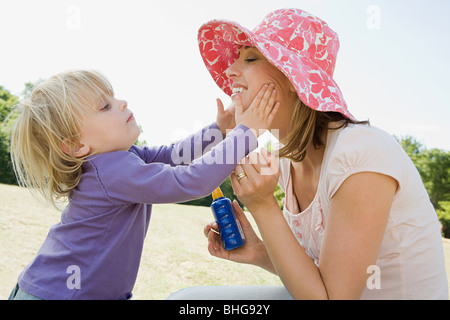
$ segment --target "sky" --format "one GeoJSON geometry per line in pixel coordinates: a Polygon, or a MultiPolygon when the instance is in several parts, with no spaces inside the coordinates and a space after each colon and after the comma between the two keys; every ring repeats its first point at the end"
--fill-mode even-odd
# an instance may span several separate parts
{"type": "Polygon", "coordinates": [[[225,19],[235,21],[252,30],[267,13],[276,9],[291,7],[300,8],[323,19],[340,37],[340,47],[334,77],[342,91],[350,111],[360,120],[370,120],[372,124],[400,137],[412,135],[426,147],[450,150],[450,80],[450,20],[447,16],[450,11],[450,1],[446,0],[208,0],[83,0],[0,0],[0,26],[2,47],[0,51],[0,85],[17,95],[21,93],[26,82],[33,82],[70,69],[95,69],[105,74],[112,84],[117,98],[125,99],[143,130],[140,139],[151,145],[168,144],[209,124],[216,119],[216,98],[220,98],[227,106],[230,100],[215,84],[202,61],[197,44],[197,32],[201,25],[212,19],[225,19]]]}

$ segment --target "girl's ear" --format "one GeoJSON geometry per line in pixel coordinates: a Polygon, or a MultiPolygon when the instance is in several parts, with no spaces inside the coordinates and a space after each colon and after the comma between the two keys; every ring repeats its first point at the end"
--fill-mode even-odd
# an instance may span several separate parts
{"type": "Polygon", "coordinates": [[[89,146],[80,142],[76,144],[73,143],[67,139],[63,139],[63,140],[60,145],[61,149],[64,153],[68,155],[78,157],[76,158],[82,157],[88,154],[90,150],[89,146]]]}

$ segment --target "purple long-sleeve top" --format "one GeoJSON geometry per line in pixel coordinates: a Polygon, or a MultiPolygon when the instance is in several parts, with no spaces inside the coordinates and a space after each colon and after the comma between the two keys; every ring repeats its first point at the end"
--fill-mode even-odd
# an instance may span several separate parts
{"type": "Polygon", "coordinates": [[[99,154],[89,157],[82,167],[83,171],[80,182],[70,195],[68,205],[62,213],[60,222],[51,227],[47,237],[34,260],[26,267],[19,277],[18,286],[24,291],[44,299],[130,299],[140,263],[144,240],[148,229],[151,214],[152,204],[181,202],[207,196],[230,175],[239,161],[258,146],[256,138],[246,126],[239,125],[223,139],[217,137],[218,127],[214,124],[177,143],[167,146],[141,148],[134,146],[128,151],[121,151],[99,154]],[[192,160],[202,154],[202,157],[192,160]]]}

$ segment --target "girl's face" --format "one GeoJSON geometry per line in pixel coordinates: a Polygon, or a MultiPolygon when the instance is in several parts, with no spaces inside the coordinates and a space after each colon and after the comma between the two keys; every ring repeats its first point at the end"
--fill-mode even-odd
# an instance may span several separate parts
{"type": "Polygon", "coordinates": [[[133,114],[127,107],[127,102],[124,100],[119,100],[110,96],[106,96],[98,105],[93,107],[93,112],[87,118],[81,131],[80,143],[85,146],[89,146],[89,153],[101,153],[117,151],[128,151],[130,147],[134,144],[140,134],[140,129],[133,116],[133,114]]]}
{"type": "Polygon", "coordinates": [[[240,95],[243,101],[244,109],[248,108],[264,84],[274,83],[277,93],[276,100],[281,103],[280,108],[274,120],[270,129],[279,129],[279,139],[284,138],[288,133],[288,125],[290,121],[292,113],[298,99],[295,89],[286,76],[274,66],[261,54],[259,50],[254,47],[247,47],[243,46],[239,52],[239,58],[226,70],[226,74],[233,82],[233,92],[237,92],[241,91],[240,95]]]}

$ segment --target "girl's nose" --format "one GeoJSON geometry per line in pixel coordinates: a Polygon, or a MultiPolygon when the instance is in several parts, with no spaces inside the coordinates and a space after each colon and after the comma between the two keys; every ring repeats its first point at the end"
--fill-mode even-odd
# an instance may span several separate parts
{"type": "Polygon", "coordinates": [[[120,110],[123,111],[127,108],[127,101],[123,100],[121,100],[120,103],[120,110]]]}

